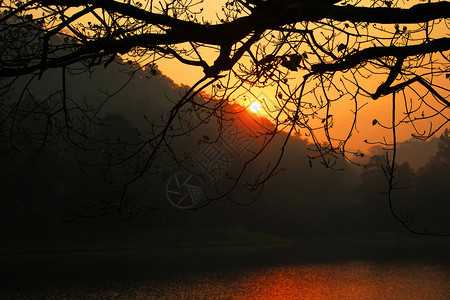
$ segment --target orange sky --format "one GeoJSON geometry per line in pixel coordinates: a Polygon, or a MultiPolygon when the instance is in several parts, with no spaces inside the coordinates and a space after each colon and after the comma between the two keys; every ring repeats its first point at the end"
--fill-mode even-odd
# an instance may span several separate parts
{"type": "MultiPolygon", "coordinates": [[[[377,100],[367,99],[362,99],[361,103],[368,103],[363,110],[361,110],[358,119],[357,129],[359,130],[360,134],[356,131],[350,140],[349,147],[354,150],[359,149],[366,151],[371,145],[362,142],[367,139],[373,142],[383,140],[384,136],[389,142],[391,139],[391,132],[372,125],[372,120],[375,119],[388,125],[391,119],[391,113],[390,108],[392,96],[388,97],[383,97],[377,100]]],[[[202,68],[181,64],[174,59],[170,60],[167,59],[158,61],[158,66],[162,73],[171,78],[175,83],[180,84],[192,85],[200,79],[203,75],[202,68]]],[[[345,136],[343,129],[348,129],[348,121],[352,116],[353,105],[342,101],[335,106],[335,122],[336,126],[333,130],[335,134],[345,136]]],[[[221,11],[221,7],[225,0],[205,0],[203,6],[204,10],[202,16],[213,24],[217,19],[216,13],[221,11]]],[[[408,126],[404,126],[398,130],[398,141],[403,141],[411,138],[412,129],[408,126]]],[[[252,90],[254,95],[269,98],[276,93],[269,88],[265,90],[259,89],[252,90]]],[[[366,82],[364,87],[372,92],[376,90],[378,84],[383,83],[383,77],[380,77],[379,82],[372,81],[366,82]]],[[[429,128],[426,122],[420,130],[426,130],[429,128]]],[[[449,32],[438,32],[442,37],[449,32]]],[[[247,100],[243,105],[248,105],[252,102],[247,100]]],[[[247,99],[254,99],[253,95],[249,95],[247,99]]],[[[402,116],[402,111],[399,110],[397,115],[402,116]]],[[[214,59],[215,55],[211,55],[211,63],[214,59]]]]}
{"type": "MultiPolygon", "coordinates": [[[[383,130],[378,126],[372,126],[372,120],[375,119],[387,125],[391,117],[390,107],[391,103],[391,96],[383,97],[375,101],[368,98],[357,99],[362,103],[369,103],[360,111],[357,126],[360,134],[355,130],[348,146],[354,150],[359,149],[366,150],[371,146],[363,142],[366,139],[373,142],[382,141],[385,136],[387,141],[390,141],[391,131],[383,130]]],[[[157,64],[162,73],[172,79],[175,83],[189,85],[191,86],[203,77],[203,71],[201,67],[196,67],[183,64],[174,59],[162,59],[157,61],[157,64]]],[[[347,135],[344,129],[348,129],[349,120],[352,118],[352,110],[354,108],[350,101],[340,101],[333,106],[333,115],[335,119],[335,125],[331,132],[341,138],[347,135]]],[[[198,4],[198,10],[203,9],[202,14],[197,17],[213,24],[218,23],[222,13],[221,8],[227,0],[206,0],[198,4]]],[[[277,102],[272,99],[275,94],[274,90],[270,88],[263,89],[251,89],[254,95],[248,95],[248,99],[245,103],[242,99],[236,99],[244,105],[249,105],[255,97],[264,97],[269,103],[277,102]]],[[[370,92],[374,92],[379,84],[383,82],[388,74],[383,74],[382,76],[363,83],[365,88],[370,92]]],[[[404,126],[398,130],[398,142],[411,138],[412,131],[410,126],[404,126]]],[[[209,64],[212,64],[217,55],[215,50],[202,49],[202,54],[209,64]]],[[[434,36],[448,36],[449,32],[447,26],[442,26],[434,31],[434,36]]],[[[428,130],[429,125],[426,121],[419,130],[423,131],[428,130]]],[[[421,2],[418,0],[413,0],[404,5],[410,6],[421,2]]],[[[448,86],[448,81],[440,83],[444,86],[448,86]]],[[[384,25],[392,29],[396,25],[384,25]]],[[[294,77],[299,75],[294,72],[290,74],[294,77]]],[[[398,111],[398,117],[402,116],[402,111],[398,111]]],[[[177,45],[178,48],[182,48],[186,45],[177,45]]],[[[292,80],[292,84],[296,84],[296,80],[292,80]]],[[[257,115],[264,116],[263,112],[257,115]]],[[[410,23],[409,28],[414,27],[410,23]]]]}
{"type": "MultiPolygon", "coordinates": [[[[385,137],[389,142],[391,139],[391,132],[372,125],[373,118],[388,125],[391,119],[391,113],[390,109],[392,96],[387,97],[382,97],[377,100],[367,99],[363,99],[362,103],[369,103],[359,113],[357,127],[358,131],[355,131],[348,145],[347,150],[356,150],[367,151],[372,145],[363,142],[367,139],[372,142],[380,141],[385,137]]],[[[158,64],[161,71],[176,83],[191,85],[203,76],[202,68],[183,65],[173,60],[167,60],[158,64]]],[[[349,102],[335,104],[335,127],[334,132],[338,131],[343,128],[348,129],[348,123],[344,121],[352,119],[353,115],[351,110],[355,107],[349,102]]],[[[268,89],[254,89],[252,91],[256,97],[249,95],[246,97],[246,101],[242,101],[242,104],[248,106],[259,97],[272,102],[271,96],[275,94],[269,87],[268,89]]],[[[403,126],[397,133],[397,137],[398,141],[404,141],[410,139],[413,131],[408,127],[403,126]]],[[[263,109],[258,113],[251,113],[257,116],[265,116],[263,109]]],[[[398,110],[397,114],[402,117],[402,111],[398,110]]],[[[376,90],[376,85],[372,84],[372,90],[376,90]]],[[[421,130],[427,130],[429,126],[424,126],[421,130]]],[[[341,136],[345,136],[346,132],[341,131],[341,136]]]]}

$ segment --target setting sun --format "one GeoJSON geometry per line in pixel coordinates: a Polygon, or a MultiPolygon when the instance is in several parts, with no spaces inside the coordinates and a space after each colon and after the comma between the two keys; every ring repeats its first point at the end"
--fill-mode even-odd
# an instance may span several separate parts
{"type": "Polygon", "coordinates": [[[256,112],[260,111],[261,107],[262,107],[260,102],[259,101],[255,101],[250,104],[249,108],[251,111],[256,113],[256,112]]]}

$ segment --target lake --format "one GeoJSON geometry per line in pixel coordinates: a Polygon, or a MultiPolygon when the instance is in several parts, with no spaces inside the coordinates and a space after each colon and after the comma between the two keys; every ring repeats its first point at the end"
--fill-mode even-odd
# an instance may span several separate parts
{"type": "Polygon", "coordinates": [[[450,299],[448,251],[448,242],[430,241],[362,240],[316,239],[285,245],[231,246],[166,248],[118,248],[69,251],[5,253],[0,256],[2,266],[0,298],[11,299],[245,299],[450,299]]]}
{"type": "Polygon", "coordinates": [[[170,280],[159,282],[151,281],[138,286],[125,288],[114,292],[104,291],[103,295],[120,295],[125,299],[147,299],[151,298],[162,299],[284,299],[449,299],[449,286],[448,270],[440,266],[415,263],[381,263],[357,261],[335,263],[263,267],[241,270],[207,273],[176,277],[170,280]]]}

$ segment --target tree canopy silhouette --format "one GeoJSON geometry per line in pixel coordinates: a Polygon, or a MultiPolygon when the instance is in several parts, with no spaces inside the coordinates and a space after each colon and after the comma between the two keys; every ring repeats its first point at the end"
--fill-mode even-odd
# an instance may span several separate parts
{"type": "MultiPolygon", "coordinates": [[[[98,111],[99,107],[86,107],[71,100],[65,89],[66,75],[92,71],[97,66],[108,67],[113,61],[126,62],[131,76],[137,72],[151,76],[158,74],[157,65],[159,60],[174,59],[185,65],[202,68],[204,76],[173,104],[162,125],[152,126],[151,134],[143,137],[131,156],[141,156],[130,178],[121,184],[124,190],[151,169],[159,151],[170,144],[173,137],[186,133],[212,117],[222,118],[229,107],[245,94],[257,95],[257,89],[267,88],[271,97],[259,99],[273,126],[265,127],[263,148],[281,131],[287,133],[281,146],[282,154],[289,138],[297,132],[309,137],[316,146],[309,158],[332,167],[338,155],[350,160],[365,155],[359,151],[348,150],[346,145],[363,121],[358,119],[359,113],[374,101],[387,101],[385,118],[368,120],[372,125],[392,131],[391,137],[365,141],[383,145],[395,153],[386,167],[390,176],[389,190],[394,187],[393,174],[395,163],[396,127],[410,126],[416,138],[427,139],[449,122],[450,33],[449,28],[450,2],[442,1],[344,0],[282,0],[224,0],[221,10],[215,11],[218,20],[207,19],[204,15],[209,8],[200,1],[180,0],[151,1],[81,0],[40,0],[18,1],[1,1],[0,34],[0,70],[4,132],[14,146],[13,136],[23,134],[16,130],[18,116],[27,112],[41,112],[40,135],[35,140],[43,145],[61,133],[68,141],[78,143],[77,137],[86,136],[88,119],[95,124],[95,118],[84,117],[88,110],[98,111]],[[35,107],[23,107],[20,99],[31,93],[28,88],[32,81],[40,78],[52,69],[61,70],[60,97],[55,100],[54,95],[34,101],[35,107]],[[18,82],[23,82],[18,101],[10,102],[4,100],[18,82]],[[187,126],[180,125],[174,132],[177,121],[187,115],[198,117],[198,122],[187,126]],[[202,91],[208,91],[202,96],[216,100],[210,101],[196,97],[202,91]]],[[[261,185],[276,172],[276,162],[253,185],[261,185]]],[[[128,206],[123,193],[119,209],[128,206]]],[[[121,156],[120,161],[129,161],[129,157],[121,156]]]]}

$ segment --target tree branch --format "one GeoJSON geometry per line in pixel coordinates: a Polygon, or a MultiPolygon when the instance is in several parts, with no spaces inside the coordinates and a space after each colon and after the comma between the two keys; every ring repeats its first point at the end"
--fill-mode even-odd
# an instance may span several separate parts
{"type": "Polygon", "coordinates": [[[174,18],[167,15],[153,13],[129,4],[119,2],[112,0],[39,0],[40,3],[45,6],[52,6],[54,5],[68,7],[77,7],[91,5],[99,9],[105,9],[105,10],[117,13],[152,24],[157,24],[174,28],[176,27],[183,28],[188,28],[199,27],[200,25],[193,22],[185,21],[174,18]]]}
{"type": "Polygon", "coordinates": [[[440,38],[427,43],[417,45],[397,47],[398,46],[380,47],[375,47],[364,49],[355,53],[351,54],[344,58],[340,62],[334,63],[321,63],[311,66],[312,72],[316,74],[330,72],[343,71],[355,67],[361,63],[366,61],[388,56],[397,57],[405,57],[429,53],[434,53],[434,52],[450,50],[450,38],[440,38]]]}
{"type": "Polygon", "coordinates": [[[377,99],[388,91],[391,85],[395,80],[398,75],[400,74],[402,66],[404,61],[404,57],[398,57],[395,64],[391,69],[391,71],[388,76],[387,80],[378,87],[375,93],[375,94],[372,95],[372,99],[376,100],[377,99]]]}

